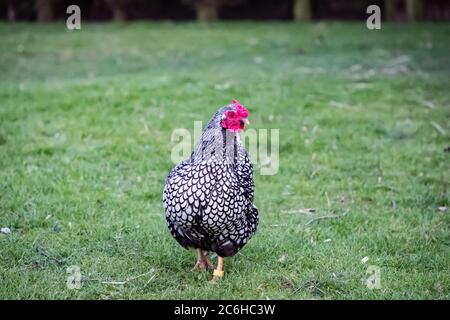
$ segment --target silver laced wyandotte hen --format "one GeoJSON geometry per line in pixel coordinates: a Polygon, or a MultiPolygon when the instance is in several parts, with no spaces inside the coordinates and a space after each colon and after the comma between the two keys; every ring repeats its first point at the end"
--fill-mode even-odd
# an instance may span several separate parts
{"type": "Polygon", "coordinates": [[[173,237],[186,249],[193,248],[197,249],[197,261],[193,269],[207,269],[213,267],[208,258],[208,251],[214,251],[218,257],[218,264],[213,274],[215,279],[221,278],[223,274],[223,257],[229,257],[235,255],[249,240],[255,232],[259,221],[258,210],[253,204],[254,193],[253,172],[253,166],[239,134],[248,122],[248,110],[237,101],[233,99],[233,103],[219,109],[213,116],[206,126],[189,159],[183,161],[174,167],[167,178],[163,194],[163,200],[168,227],[173,237]]]}

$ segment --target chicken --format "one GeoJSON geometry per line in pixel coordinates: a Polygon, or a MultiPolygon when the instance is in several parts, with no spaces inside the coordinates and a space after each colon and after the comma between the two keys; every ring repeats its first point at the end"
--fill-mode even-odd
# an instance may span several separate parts
{"type": "Polygon", "coordinates": [[[175,166],[167,177],[163,195],[163,200],[167,224],[172,236],[186,249],[193,248],[197,249],[197,262],[193,268],[206,269],[212,267],[211,263],[208,259],[208,251],[214,251],[218,257],[218,264],[213,273],[215,279],[223,277],[223,257],[229,257],[235,255],[249,240],[256,231],[259,220],[258,210],[253,204],[254,187],[253,178],[253,166],[242,142],[239,133],[248,122],[248,110],[237,101],[233,99],[233,103],[219,109],[214,115],[204,129],[200,139],[192,152],[191,157],[175,166]]]}

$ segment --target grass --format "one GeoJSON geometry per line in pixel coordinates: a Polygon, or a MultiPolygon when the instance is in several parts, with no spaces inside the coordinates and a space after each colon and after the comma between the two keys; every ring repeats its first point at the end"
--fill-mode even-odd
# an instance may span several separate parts
{"type": "Polygon", "coordinates": [[[363,23],[327,23],[305,24],[279,23],[225,23],[206,25],[188,23],[82,24],[82,31],[68,32],[63,22],[46,25],[22,24],[0,24],[0,227],[10,227],[11,234],[0,234],[0,298],[5,299],[227,299],[450,299],[450,273],[449,190],[450,176],[450,120],[450,24],[384,24],[382,31],[369,31],[363,23]],[[255,169],[255,201],[262,215],[258,233],[238,255],[225,260],[225,278],[215,285],[210,284],[211,272],[191,272],[196,253],[182,249],[166,230],[161,198],[165,177],[174,164],[170,161],[171,133],[177,128],[193,129],[195,120],[207,121],[215,110],[235,98],[250,108],[252,128],[280,128],[280,167],[277,175],[263,176],[255,169]],[[68,266],[79,266],[83,280],[81,290],[67,289],[68,266]],[[380,267],[381,289],[370,289],[365,285],[369,265],[380,267]],[[340,217],[316,219],[333,214],[340,217]]]}

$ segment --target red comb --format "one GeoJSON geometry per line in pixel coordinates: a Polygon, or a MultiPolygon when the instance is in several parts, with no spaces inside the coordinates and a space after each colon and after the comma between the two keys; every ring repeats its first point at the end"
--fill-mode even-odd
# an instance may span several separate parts
{"type": "Polygon", "coordinates": [[[235,99],[233,99],[232,102],[239,116],[243,118],[247,118],[249,113],[247,109],[243,106],[235,99]]]}

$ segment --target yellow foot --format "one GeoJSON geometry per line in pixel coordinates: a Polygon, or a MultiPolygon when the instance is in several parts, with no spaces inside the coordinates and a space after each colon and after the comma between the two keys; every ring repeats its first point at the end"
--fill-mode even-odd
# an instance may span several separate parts
{"type": "Polygon", "coordinates": [[[220,270],[215,269],[213,272],[213,277],[212,281],[216,282],[217,281],[223,278],[224,272],[220,270]]]}
{"type": "Polygon", "coordinates": [[[214,283],[216,282],[223,277],[224,274],[223,269],[223,257],[219,256],[218,257],[218,263],[217,267],[214,271],[213,273],[213,277],[212,282],[214,283]]]}

